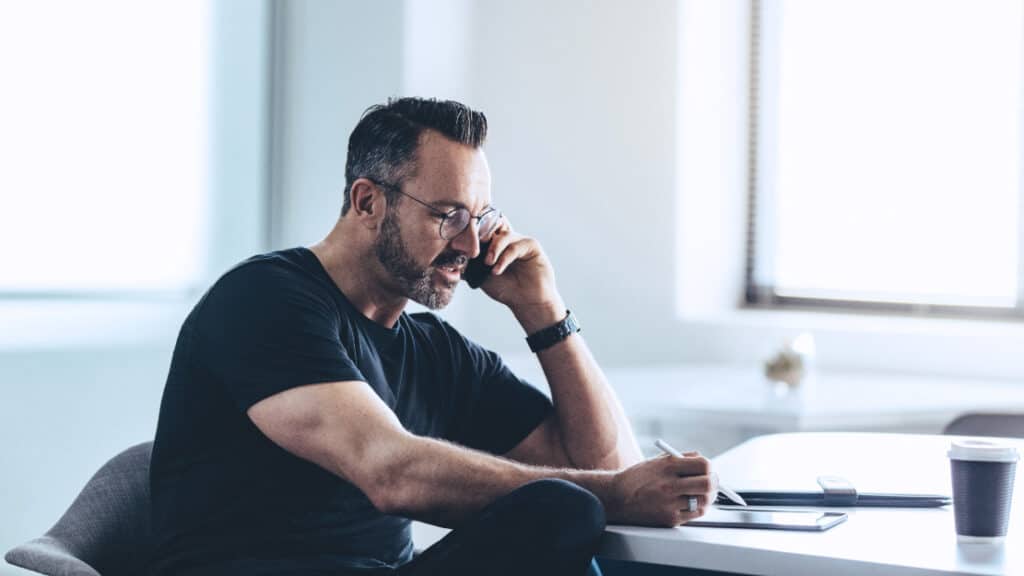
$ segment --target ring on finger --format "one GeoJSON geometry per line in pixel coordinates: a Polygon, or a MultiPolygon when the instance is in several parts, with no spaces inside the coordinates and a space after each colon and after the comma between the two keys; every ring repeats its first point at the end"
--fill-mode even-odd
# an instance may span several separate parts
{"type": "Polygon", "coordinates": [[[688,512],[696,512],[698,509],[698,498],[694,496],[690,496],[688,499],[688,509],[687,507],[688,512]]]}

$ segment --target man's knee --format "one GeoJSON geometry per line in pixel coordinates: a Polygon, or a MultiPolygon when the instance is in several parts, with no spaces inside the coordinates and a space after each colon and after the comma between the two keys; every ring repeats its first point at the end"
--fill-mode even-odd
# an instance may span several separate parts
{"type": "Polygon", "coordinates": [[[549,544],[561,547],[587,546],[596,542],[604,531],[606,520],[604,507],[598,498],[591,492],[571,482],[559,479],[542,479],[525,485],[514,492],[523,502],[527,502],[544,516],[543,525],[536,527],[549,544]]]}

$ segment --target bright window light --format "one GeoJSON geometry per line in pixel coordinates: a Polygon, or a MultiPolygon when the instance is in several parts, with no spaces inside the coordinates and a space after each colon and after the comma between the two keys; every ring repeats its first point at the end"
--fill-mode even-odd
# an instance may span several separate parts
{"type": "Polygon", "coordinates": [[[209,9],[206,1],[142,2],[135,0],[33,0],[0,3],[0,64],[4,85],[0,98],[0,244],[3,248],[0,293],[38,293],[179,291],[193,286],[203,269],[207,207],[207,130],[209,9]]]}
{"type": "Polygon", "coordinates": [[[775,85],[762,114],[776,114],[769,139],[760,145],[775,157],[765,174],[772,193],[771,279],[778,295],[815,298],[983,306],[1013,306],[1017,303],[1021,150],[1021,62],[1024,3],[1014,0],[782,0],[768,4],[779,9],[775,18],[775,85]]]}

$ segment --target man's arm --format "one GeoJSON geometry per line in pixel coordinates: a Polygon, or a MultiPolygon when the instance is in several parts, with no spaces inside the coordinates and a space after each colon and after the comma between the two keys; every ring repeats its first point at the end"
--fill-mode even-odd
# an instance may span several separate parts
{"type": "Polygon", "coordinates": [[[266,398],[249,407],[248,416],[263,433],[283,449],[310,461],[358,486],[383,513],[401,515],[447,526],[456,526],[497,498],[530,481],[545,478],[560,478],[574,482],[593,492],[603,502],[609,522],[674,526],[701,515],[713,496],[715,488],[708,461],[699,457],[682,458],[660,457],[619,472],[572,470],[531,466],[407,432],[380,398],[363,382],[353,381],[299,386],[266,398]],[[694,512],[685,511],[687,496],[699,496],[699,509],[694,512]]]}
{"type": "MultiPolygon", "coordinates": [[[[505,456],[523,462],[547,465],[569,466],[582,469],[619,469],[641,462],[642,455],[629,422],[615,394],[580,334],[575,334],[537,354],[549,385],[555,410],[545,421],[505,456]]],[[[557,306],[546,312],[538,311],[532,316],[518,315],[527,335],[563,319],[566,308],[557,306]]]]}
{"type": "MultiPolygon", "coordinates": [[[[574,334],[537,354],[550,388],[555,409],[552,415],[506,455],[513,459],[530,463],[566,465],[584,469],[619,469],[642,461],[642,455],[628,420],[615,394],[580,334],[574,334]]],[[[508,305],[528,336],[565,318],[566,307],[555,286],[553,269],[536,240],[513,233],[506,224],[492,238],[487,263],[494,262],[493,274],[481,287],[494,299],[508,305]]]]}

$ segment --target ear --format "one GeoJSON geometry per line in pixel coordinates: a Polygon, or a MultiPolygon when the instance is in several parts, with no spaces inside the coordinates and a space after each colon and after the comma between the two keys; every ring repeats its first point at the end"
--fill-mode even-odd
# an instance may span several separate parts
{"type": "Polygon", "coordinates": [[[384,217],[387,207],[387,200],[382,189],[366,178],[359,178],[353,182],[350,192],[351,205],[350,210],[353,217],[369,229],[376,229],[384,217]]]}

